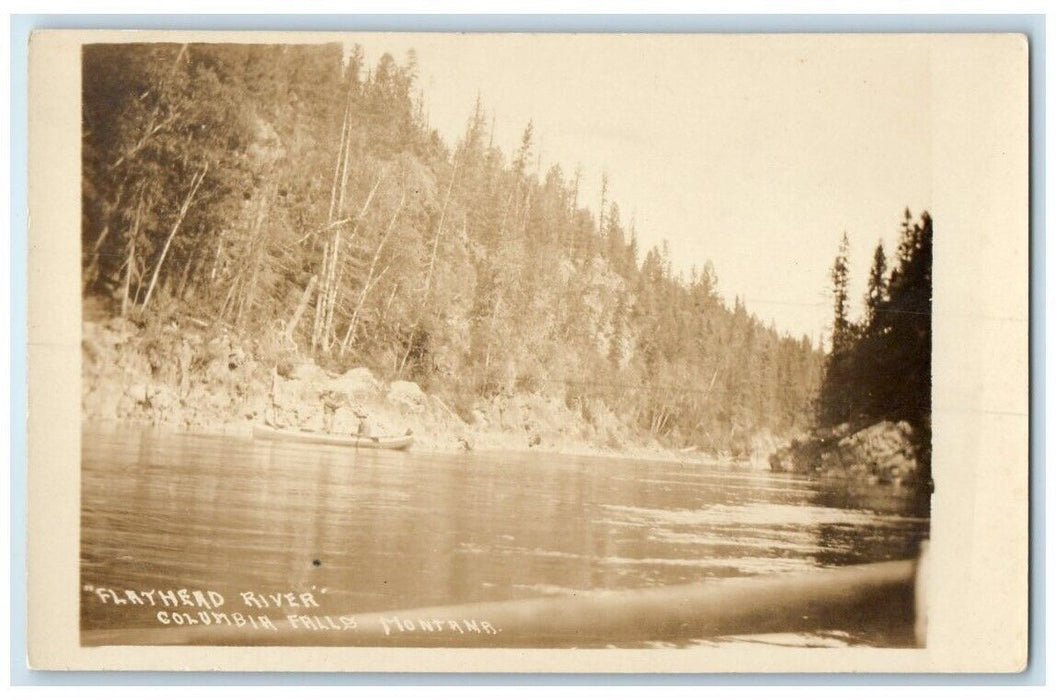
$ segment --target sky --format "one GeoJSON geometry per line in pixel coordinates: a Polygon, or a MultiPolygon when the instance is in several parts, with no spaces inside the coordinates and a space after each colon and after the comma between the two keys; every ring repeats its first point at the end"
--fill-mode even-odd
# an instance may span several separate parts
{"type": "Polygon", "coordinates": [[[686,273],[711,260],[727,303],[741,295],[749,311],[784,332],[822,342],[831,328],[832,309],[829,273],[842,233],[850,240],[851,295],[858,313],[875,245],[882,240],[890,256],[895,251],[903,210],[908,206],[915,216],[932,205],[930,67],[926,42],[900,43],[898,36],[604,35],[359,34],[347,39],[363,47],[368,66],[388,51],[402,64],[409,47],[417,52],[419,81],[429,122],[452,147],[463,132],[479,92],[486,111],[495,119],[495,141],[509,156],[531,119],[544,171],[557,162],[569,177],[579,164],[583,172],[580,199],[597,213],[602,173],[608,174],[610,198],[618,203],[624,223],[635,218],[641,252],[668,240],[673,267],[686,273]]]}

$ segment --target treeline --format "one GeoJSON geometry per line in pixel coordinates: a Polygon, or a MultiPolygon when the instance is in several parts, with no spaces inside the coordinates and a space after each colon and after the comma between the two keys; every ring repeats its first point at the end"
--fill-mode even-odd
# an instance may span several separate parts
{"type": "Polygon", "coordinates": [[[931,216],[925,211],[916,222],[907,208],[901,227],[898,249],[890,268],[882,243],[876,247],[868,277],[864,316],[856,322],[848,319],[848,242],[845,234],[832,269],[834,308],[832,344],[819,399],[819,421],[823,428],[849,422],[853,429],[883,420],[906,421],[915,427],[926,460],[930,456],[932,249],[933,226],[931,216]]]}
{"type": "Polygon", "coordinates": [[[558,395],[589,418],[605,414],[633,431],[672,444],[743,453],[757,432],[787,433],[808,424],[824,361],[807,338],[784,337],[749,314],[738,298],[730,309],[719,296],[710,262],[685,275],[675,273],[665,246],[640,253],[633,221],[627,222],[603,185],[600,196],[587,197],[580,189],[580,172],[542,171],[530,121],[515,152],[506,156],[492,142],[492,122],[478,101],[458,142],[451,148],[428,126],[416,87],[414,53],[401,65],[387,54],[368,70],[358,49],[346,56],[342,46],[121,44],[83,48],[83,277],[85,293],[112,299],[116,313],[154,324],[186,316],[255,338],[260,355],[298,354],[336,370],[365,365],[386,376],[412,379],[450,399],[467,416],[475,401],[523,391],[558,395]]]}

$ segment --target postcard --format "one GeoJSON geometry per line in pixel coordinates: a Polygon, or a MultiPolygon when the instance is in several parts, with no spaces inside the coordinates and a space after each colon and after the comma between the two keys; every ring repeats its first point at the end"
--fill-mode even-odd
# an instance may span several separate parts
{"type": "Polygon", "coordinates": [[[50,30],[33,33],[29,57],[29,664],[42,669],[616,672],[1017,672],[1026,666],[1028,618],[1028,40],[1012,34],[444,34],[50,30]]]}

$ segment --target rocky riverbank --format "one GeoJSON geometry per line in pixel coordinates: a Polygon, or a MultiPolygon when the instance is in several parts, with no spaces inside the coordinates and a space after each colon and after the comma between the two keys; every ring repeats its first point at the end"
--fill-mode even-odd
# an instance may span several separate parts
{"type": "Polygon", "coordinates": [[[823,429],[796,439],[770,456],[770,466],[773,471],[816,475],[863,480],[869,483],[927,487],[930,479],[925,458],[920,447],[921,437],[908,422],[883,421],[855,431],[847,423],[830,429],[823,429]]]}
{"type": "MultiPolygon", "coordinates": [[[[417,448],[440,451],[533,449],[541,451],[708,462],[723,458],[694,451],[667,449],[654,440],[642,440],[602,403],[575,411],[557,397],[536,394],[502,395],[478,400],[460,412],[411,381],[384,381],[368,368],[358,367],[339,373],[326,370],[286,349],[263,346],[220,329],[189,321],[145,328],[122,318],[96,318],[83,322],[82,413],[86,420],[161,425],[196,432],[249,432],[253,424],[265,421],[319,430],[329,421],[333,432],[353,433],[358,427],[357,411],[366,414],[373,435],[401,434],[412,429],[417,448]]],[[[765,456],[776,446],[772,436],[755,437],[755,463],[765,469],[765,456]]]]}

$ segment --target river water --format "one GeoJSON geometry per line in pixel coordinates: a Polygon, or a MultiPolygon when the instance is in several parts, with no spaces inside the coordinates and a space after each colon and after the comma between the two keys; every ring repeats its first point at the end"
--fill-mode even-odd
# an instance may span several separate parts
{"type": "MultiPolygon", "coordinates": [[[[724,578],[815,571],[832,567],[912,557],[929,529],[926,503],[904,491],[830,483],[727,466],[557,455],[531,452],[448,454],[378,451],[254,441],[243,437],[198,435],[88,425],[82,442],[81,631],[158,628],[157,612],[166,607],[121,591],[215,591],[231,604],[246,590],[263,595],[289,592],[313,613],[366,612],[682,584],[724,578]]],[[[794,644],[905,645],[911,631],[864,624],[795,637],[794,644]]]]}

